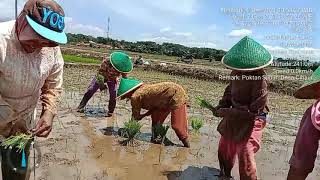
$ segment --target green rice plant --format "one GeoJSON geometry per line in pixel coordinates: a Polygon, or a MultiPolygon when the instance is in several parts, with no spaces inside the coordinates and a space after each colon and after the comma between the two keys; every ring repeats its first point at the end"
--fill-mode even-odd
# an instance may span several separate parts
{"type": "Polygon", "coordinates": [[[126,145],[134,146],[136,144],[134,140],[140,133],[141,131],[142,125],[137,121],[133,119],[132,119],[129,121],[124,123],[124,129],[122,137],[123,136],[128,138],[120,143],[126,145]]]}
{"type": "Polygon", "coordinates": [[[158,123],[160,124],[155,125],[154,128],[154,137],[155,137],[154,141],[157,143],[158,143],[162,144],[164,141],[166,137],[166,135],[168,131],[169,127],[168,125],[164,126],[165,125],[158,123]]]}
{"type": "Polygon", "coordinates": [[[206,100],[202,97],[199,96],[197,97],[196,98],[198,104],[201,108],[205,108],[210,110],[214,110],[216,108],[212,105],[206,100]]]}
{"type": "Polygon", "coordinates": [[[23,151],[28,143],[31,142],[33,137],[32,134],[26,134],[22,133],[14,136],[11,136],[3,141],[1,144],[5,149],[9,147],[10,148],[16,147],[17,148],[19,153],[23,151]]]}
{"type": "Polygon", "coordinates": [[[84,57],[73,55],[63,54],[63,57],[65,62],[78,63],[83,63],[96,64],[100,64],[101,62],[102,61],[95,58],[90,58],[84,57]]]}
{"type": "Polygon", "coordinates": [[[97,74],[96,76],[96,80],[98,84],[103,85],[104,83],[104,78],[101,74],[97,74]]]}
{"type": "Polygon", "coordinates": [[[198,134],[200,130],[203,126],[204,125],[204,121],[201,119],[196,118],[192,118],[191,121],[191,126],[194,131],[194,132],[198,134]]]}

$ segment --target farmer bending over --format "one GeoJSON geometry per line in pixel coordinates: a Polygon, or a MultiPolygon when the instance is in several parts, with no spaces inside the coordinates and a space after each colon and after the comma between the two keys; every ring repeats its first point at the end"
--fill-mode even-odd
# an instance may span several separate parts
{"type": "Polygon", "coordinates": [[[320,68],[318,68],[313,74],[310,79],[305,82],[302,87],[298,89],[294,95],[296,98],[303,99],[317,99],[305,112],[300,124],[300,127],[297,134],[293,150],[293,153],[290,160],[290,168],[287,179],[290,180],[304,180],[307,178],[308,174],[312,172],[314,167],[317,156],[317,151],[319,146],[320,136],[320,73],[320,68]]]}
{"type": "Polygon", "coordinates": [[[267,105],[267,83],[265,77],[265,72],[263,68],[269,65],[272,61],[272,57],[268,51],[262,46],[249,37],[245,37],[231,48],[223,58],[222,62],[227,68],[232,69],[231,76],[231,80],[229,84],[226,88],[224,94],[217,107],[213,111],[215,116],[222,117],[222,121],[218,124],[218,130],[221,135],[218,151],[218,155],[221,173],[221,176],[230,178],[232,169],[235,163],[236,156],[238,156],[239,164],[240,180],[257,180],[257,176],[255,158],[255,153],[259,150],[260,146],[263,128],[266,126],[266,117],[268,110],[267,105]]]}
{"type": "MultiPolygon", "coordinates": [[[[47,137],[50,133],[52,129],[53,118],[56,114],[56,100],[61,90],[63,75],[63,58],[58,43],[63,44],[67,43],[67,37],[63,31],[65,26],[64,21],[64,11],[54,0],[28,0],[16,21],[12,21],[0,23],[0,134],[5,138],[18,133],[30,133],[31,130],[34,135],[41,137],[47,137]],[[42,101],[42,112],[40,118],[35,126],[33,125],[35,120],[36,114],[35,110],[39,99],[42,101]]],[[[2,180],[21,180],[28,179],[27,170],[21,166],[22,153],[17,153],[15,148],[10,151],[1,147],[2,163],[1,162],[2,171],[2,180]]],[[[30,145],[27,145],[25,150],[26,154],[26,159],[28,158],[30,145]]]]}
{"type": "Polygon", "coordinates": [[[171,123],[172,127],[180,140],[181,140],[185,147],[190,147],[188,136],[188,131],[187,108],[186,103],[187,97],[186,93],[183,88],[179,85],[171,82],[167,82],[152,84],[144,84],[138,80],[132,79],[126,79],[122,78],[120,82],[118,93],[118,98],[125,99],[127,98],[131,100],[132,112],[132,117],[136,120],[140,120],[145,117],[151,115],[152,121],[152,137],[151,141],[155,143],[154,127],[158,124],[163,124],[167,116],[171,113],[171,123]],[[141,109],[149,110],[145,114],[141,114],[141,109]]]}
{"type": "Polygon", "coordinates": [[[127,77],[127,73],[131,72],[133,68],[132,62],[128,55],[122,52],[115,52],[110,55],[110,58],[108,58],[104,59],[99,69],[98,74],[99,75],[101,75],[104,79],[102,83],[97,81],[96,77],[93,78],[77,109],[78,112],[84,112],[84,108],[93,95],[97,92],[98,89],[103,90],[107,88],[109,91],[109,100],[108,111],[107,116],[109,117],[113,115],[114,110],[116,106],[116,93],[117,89],[118,79],[120,76],[125,77],[127,77]],[[107,83],[107,87],[104,83],[107,83]]]}

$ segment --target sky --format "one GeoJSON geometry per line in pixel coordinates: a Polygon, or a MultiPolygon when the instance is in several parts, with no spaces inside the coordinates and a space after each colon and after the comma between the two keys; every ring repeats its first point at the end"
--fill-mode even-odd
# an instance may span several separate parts
{"type": "MultiPolygon", "coordinates": [[[[95,36],[107,36],[107,20],[110,16],[110,28],[109,37],[116,39],[130,41],[154,41],[158,43],[168,42],[182,44],[191,47],[205,47],[228,50],[237,42],[246,35],[250,36],[272,52],[274,56],[294,57],[299,56],[310,58],[312,60],[320,60],[320,36],[319,38],[320,26],[320,2],[316,0],[261,0],[257,1],[253,0],[152,0],[79,0],[75,1],[67,0],[57,0],[65,10],[66,18],[66,32],[79,33],[95,36]],[[231,7],[234,10],[254,8],[306,8],[309,14],[303,13],[294,13],[300,18],[308,16],[311,23],[306,23],[312,27],[312,31],[307,33],[305,29],[301,32],[297,32],[287,26],[283,26],[279,25],[273,26],[269,24],[264,26],[241,26],[236,24],[240,22],[238,16],[238,20],[233,20],[229,13],[231,7]],[[286,41],[274,40],[281,35],[288,35],[285,37],[298,37],[307,38],[307,41],[298,40],[286,41]]],[[[10,20],[14,18],[14,0],[0,0],[0,21],[10,20]]],[[[273,14],[271,13],[259,13],[245,15],[258,15],[254,22],[259,22],[260,16],[273,14]]],[[[18,0],[20,11],[26,0],[18,0]]],[[[275,17],[285,22],[289,21],[288,17],[283,18],[275,17]]],[[[238,13],[237,15],[243,15],[243,13],[238,13]]]]}

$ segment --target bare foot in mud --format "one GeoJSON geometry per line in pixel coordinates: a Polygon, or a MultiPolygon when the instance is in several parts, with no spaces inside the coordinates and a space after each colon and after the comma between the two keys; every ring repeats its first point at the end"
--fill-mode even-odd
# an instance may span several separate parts
{"type": "MultiPolygon", "coordinates": [[[[176,144],[171,141],[167,138],[165,138],[165,140],[163,142],[164,145],[167,146],[175,146],[176,144]]],[[[161,140],[151,139],[150,142],[156,144],[161,144],[161,140]]]]}
{"type": "Polygon", "coordinates": [[[79,113],[84,113],[84,108],[78,108],[75,110],[79,113]]]}
{"type": "Polygon", "coordinates": [[[106,113],[105,117],[112,117],[113,115],[113,113],[109,112],[107,113],[106,113]]]}

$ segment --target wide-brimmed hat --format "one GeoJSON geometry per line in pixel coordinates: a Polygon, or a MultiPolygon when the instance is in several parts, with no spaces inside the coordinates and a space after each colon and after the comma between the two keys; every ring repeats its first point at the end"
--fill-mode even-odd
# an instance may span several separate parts
{"type": "Polygon", "coordinates": [[[130,78],[121,78],[119,86],[117,93],[117,98],[120,98],[125,95],[129,93],[139,87],[143,84],[143,82],[136,79],[130,78]]]}
{"type": "Polygon", "coordinates": [[[272,63],[273,59],[272,55],[264,47],[254,40],[246,36],[233,46],[225,55],[222,59],[222,64],[226,66],[228,68],[233,70],[244,71],[252,71],[264,68],[272,63]]]}
{"type": "Polygon", "coordinates": [[[304,83],[295,93],[294,95],[296,98],[303,99],[316,99],[320,98],[320,67],[318,67],[313,73],[304,83]]]}
{"type": "Polygon", "coordinates": [[[31,26],[33,30],[41,36],[51,41],[61,44],[67,44],[67,36],[63,31],[65,27],[65,15],[63,10],[59,4],[53,0],[28,0],[25,5],[22,11],[23,15],[25,14],[27,22],[31,26]]]}
{"type": "Polygon", "coordinates": [[[110,61],[112,65],[118,72],[125,73],[129,73],[131,72],[133,68],[133,64],[131,59],[127,54],[123,52],[117,52],[119,51],[111,53],[110,57],[110,61]]]}

